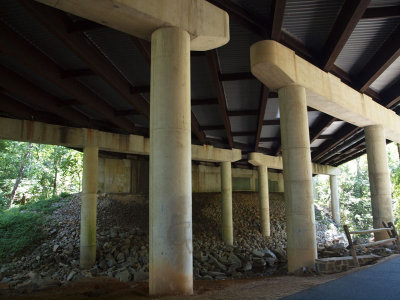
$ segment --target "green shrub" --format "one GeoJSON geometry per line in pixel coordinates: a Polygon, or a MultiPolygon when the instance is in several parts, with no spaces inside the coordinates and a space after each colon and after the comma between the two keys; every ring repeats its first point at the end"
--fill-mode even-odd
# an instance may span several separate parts
{"type": "Polygon", "coordinates": [[[61,198],[65,198],[71,196],[71,194],[67,192],[63,192],[59,194],[60,199],[61,198]]]}
{"type": "Polygon", "coordinates": [[[0,188],[0,211],[9,206],[9,199],[6,198],[0,188]]]}
{"type": "Polygon", "coordinates": [[[28,203],[27,205],[19,207],[19,210],[23,211],[36,212],[47,215],[52,213],[54,210],[58,208],[58,206],[52,205],[58,202],[64,200],[64,198],[58,197],[51,197],[53,198],[45,199],[40,199],[36,201],[28,203]]]}
{"type": "Polygon", "coordinates": [[[47,199],[41,199],[35,202],[30,203],[25,206],[17,207],[0,212],[0,261],[8,261],[17,255],[20,255],[35,248],[47,236],[43,229],[43,228],[48,216],[56,209],[60,206],[55,203],[65,200],[63,198],[57,197],[47,199]]]}
{"type": "Polygon", "coordinates": [[[32,248],[38,245],[39,241],[43,239],[45,235],[41,228],[44,221],[43,215],[33,212],[26,211],[22,212],[17,209],[11,209],[0,214],[0,260],[4,260],[20,254],[27,250],[32,248]]]}

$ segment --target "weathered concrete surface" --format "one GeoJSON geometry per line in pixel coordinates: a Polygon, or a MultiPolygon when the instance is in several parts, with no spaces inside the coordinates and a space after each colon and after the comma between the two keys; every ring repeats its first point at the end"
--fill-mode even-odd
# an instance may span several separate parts
{"type": "MultiPolygon", "coordinates": [[[[109,158],[99,156],[99,170],[98,174],[99,178],[98,189],[101,193],[122,193],[145,194],[149,193],[149,162],[145,160],[109,158]]],[[[221,172],[220,167],[193,163],[192,166],[192,189],[193,193],[200,193],[221,192],[221,172]]],[[[232,167],[232,191],[251,191],[255,192],[259,190],[258,185],[258,171],[254,169],[245,169],[232,167]]],[[[283,192],[283,173],[268,172],[269,192],[283,192]]]]}
{"type": "Polygon", "coordinates": [[[221,162],[221,183],[222,217],[222,237],[224,242],[228,245],[233,245],[233,226],[232,203],[232,183],[231,166],[231,162],[221,162]]]}
{"type": "Polygon", "coordinates": [[[207,145],[201,145],[203,146],[196,145],[192,145],[192,159],[201,161],[220,162],[226,161],[229,162],[234,162],[242,159],[241,150],[237,149],[232,149],[230,150],[218,148],[214,148],[213,146],[207,145]]]}
{"type": "Polygon", "coordinates": [[[312,174],[311,165],[310,142],[308,128],[308,121],[306,97],[305,89],[301,86],[291,85],[278,90],[279,99],[282,149],[284,174],[286,211],[287,221],[287,240],[288,270],[290,273],[295,271],[302,267],[307,267],[314,268],[314,262],[317,257],[314,210],[312,192],[312,174]]]}
{"type": "Polygon", "coordinates": [[[140,38],[147,40],[151,40],[151,34],[160,27],[177,27],[182,29],[190,34],[190,49],[203,51],[213,49],[221,46],[225,44],[229,41],[229,21],[228,14],[224,11],[204,0],[170,0],[166,1],[152,0],[87,0],[83,1],[77,0],[37,0],[37,1],[56,8],[93,21],[140,38]]]}
{"type": "MultiPolygon", "coordinates": [[[[102,192],[113,193],[131,193],[133,185],[132,178],[132,161],[128,159],[111,159],[99,157],[98,172],[98,190],[102,192]]],[[[142,174],[148,176],[148,172],[147,174],[142,174]]]]}
{"type": "MultiPolygon", "coordinates": [[[[221,171],[220,167],[201,165],[192,165],[192,182],[193,192],[221,192],[221,171]]],[[[252,191],[254,192],[259,190],[259,186],[258,182],[259,178],[257,170],[237,168],[232,167],[232,191],[252,191]]],[[[268,174],[269,188],[270,192],[283,192],[283,173],[277,173],[269,172],[268,174]],[[282,189],[279,189],[280,185],[282,189]]]]}
{"type": "MultiPolygon", "coordinates": [[[[389,169],[386,148],[386,140],[383,126],[369,126],[364,128],[367,152],[368,168],[370,186],[371,196],[371,202],[374,228],[382,228],[382,221],[386,222],[393,222],[391,187],[389,169]]],[[[381,240],[389,238],[387,232],[376,232],[374,235],[376,240],[381,240]]]]}
{"type": "Polygon", "coordinates": [[[272,90],[276,90],[283,87],[293,84],[299,85],[306,88],[307,100],[307,105],[342,120],[360,127],[379,124],[384,126],[385,133],[387,138],[396,142],[400,142],[400,117],[393,111],[387,109],[373,100],[369,96],[360,93],[341,82],[340,79],[329,73],[323,71],[295,54],[295,52],[275,41],[269,40],[265,40],[253,44],[250,49],[251,71],[257,78],[272,90]]]}
{"type": "Polygon", "coordinates": [[[80,233],[80,268],[88,268],[92,267],[96,260],[96,226],[97,204],[97,191],[98,181],[97,177],[98,171],[98,148],[91,143],[84,148],[83,163],[82,190],[81,222],[80,233]]]}
{"type": "Polygon", "coordinates": [[[268,173],[267,166],[263,165],[259,166],[258,165],[259,183],[259,199],[260,211],[261,229],[261,233],[265,236],[270,236],[270,222],[269,201],[268,178],[268,173]]]}
{"type": "Polygon", "coordinates": [[[190,36],[186,31],[175,27],[166,27],[156,30],[152,35],[151,57],[152,61],[151,68],[150,117],[150,170],[149,197],[150,203],[149,252],[149,287],[150,295],[184,294],[193,294],[192,206],[191,167],[191,118],[190,95],[190,36]]]}
{"type": "MultiPolygon", "coordinates": [[[[249,153],[248,162],[256,166],[260,166],[264,165],[271,169],[283,170],[283,161],[282,157],[278,156],[271,156],[256,152],[249,153]]],[[[341,174],[340,173],[340,169],[336,167],[331,166],[312,163],[312,174],[337,175],[341,174]]]]}
{"type": "MultiPolygon", "coordinates": [[[[4,139],[36,143],[58,145],[75,148],[84,148],[90,130],[94,143],[98,146],[99,150],[120,153],[144,155],[149,155],[150,145],[149,139],[142,136],[113,133],[106,132],[84,128],[78,128],[54,125],[34,121],[22,120],[0,117],[0,138],[4,139]]],[[[191,145],[193,160],[214,162],[229,161],[236,161],[241,159],[241,150],[237,149],[222,149],[207,145],[202,146],[196,145],[191,145]]]]}

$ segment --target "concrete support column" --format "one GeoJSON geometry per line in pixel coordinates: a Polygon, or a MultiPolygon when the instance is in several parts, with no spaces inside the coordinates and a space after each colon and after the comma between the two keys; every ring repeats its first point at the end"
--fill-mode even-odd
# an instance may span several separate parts
{"type": "Polygon", "coordinates": [[[334,221],[338,224],[340,224],[340,214],[339,199],[338,195],[337,176],[335,175],[330,175],[330,179],[331,199],[331,203],[332,217],[334,221]]]}
{"type": "Polygon", "coordinates": [[[283,175],[284,174],[280,173],[278,175],[278,192],[279,192],[283,193],[284,191],[284,182],[283,175]]]}
{"type": "MultiPolygon", "coordinates": [[[[386,139],[383,126],[378,125],[364,127],[367,153],[369,178],[371,195],[371,202],[374,228],[382,228],[382,221],[386,222],[393,222],[391,188],[386,146],[386,139]]],[[[375,240],[380,240],[388,238],[387,232],[378,232],[373,234],[375,235],[375,240]]]]}
{"type": "Polygon", "coordinates": [[[151,38],[151,90],[150,113],[150,225],[149,289],[150,295],[177,294],[193,294],[192,203],[191,160],[191,119],[190,96],[190,36],[185,30],[174,27],[156,29],[151,38]]]}
{"type": "Polygon", "coordinates": [[[232,203],[232,185],[231,166],[231,162],[221,162],[221,181],[222,203],[222,237],[224,242],[228,245],[233,245],[233,226],[232,203]]]}
{"type": "Polygon", "coordinates": [[[317,256],[315,228],[315,222],[312,192],[312,173],[307,108],[305,88],[296,85],[293,85],[278,89],[279,99],[282,148],[284,177],[284,186],[286,207],[287,227],[287,239],[288,271],[293,272],[301,267],[309,267],[314,268],[314,262],[317,256]]]}
{"type": "Polygon", "coordinates": [[[268,169],[266,165],[258,166],[258,172],[259,192],[260,212],[261,228],[261,232],[263,236],[270,236],[270,225],[269,204],[269,200],[268,177],[268,169]]]}
{"type": "Polygon", "coordinates": [[[82,195],[81,216],[80,241],[80,268],[90,268],[95,263],[96,257],[96,227],[97,205],[98,170],[98,147],[94,146],[84,146],[83,161],[82,195]]]}

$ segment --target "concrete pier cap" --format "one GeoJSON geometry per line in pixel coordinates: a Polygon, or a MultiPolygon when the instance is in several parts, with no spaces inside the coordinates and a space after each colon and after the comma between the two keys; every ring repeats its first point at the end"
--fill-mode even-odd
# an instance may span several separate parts
{"type": "MultiPolygon", "coordinates": [[[[255,166],[266,166],[271,169],[283,170],[283,161],[282,157],[276,156],[272,156],[256,152],[251,152],[253,153],[249,153],[248,159],[249,163],[255,166]]],[[[312,163],[312,174],[331,175],[333,176],[342,174],[340,168],[328,165],[324,165],[312,163]]]]}
{"type": "Polygon", "coordinates": [[[166,1],[154,0],[87,0],[83,1],[79,0],[35,0],[42,3],[87,19],[95,22],[140,38],[149,41],[153,32],[162,27],[177,27],[189,33],[190,37],[190,50],[203,51],[214,49],[224,45],[229,41],[229,18],[227,13],[221,9],[204,0],[170,0],[166,1]]]}
{"type": "Polygon", "coordinates": [[[322,70],[296,55],[294,51],[275,41],[269,40],[264,40],[256,43],[251,46],[250,50],[251,72],[257,78],[271,90],[275,90],[292,85],[298,85],[305,88],[307,105],[320,111],[337,118],[359,127],[365,127],[371,125],[382,125],[387,138],[395,142],[400,142],[400,118],[395,112],[388,109],[374,101],[370,97],[355,90],[343,83],[335,76],[322,70]]]}

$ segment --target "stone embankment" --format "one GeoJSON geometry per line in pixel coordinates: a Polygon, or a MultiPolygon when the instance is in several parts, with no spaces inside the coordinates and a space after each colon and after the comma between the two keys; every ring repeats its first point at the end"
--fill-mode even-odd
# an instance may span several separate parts
{"type": "MultiPolygon", "coordinates": [[[[96,266],[84,271],[79,269],[79,244],[80,196],[76,195],[55,211],[44,230],[48,232],[48,239],[33,251],[25,256],[15,258],[11,263],[3,264],[0,270],[0,280],[12,287],[23,288],[34,288],[38,286],[51,286],[89,277],[102,276],[114,277],[122,281],[142,281],[148,279],[148,203],[144,196],[127,197],[100,195],[98,203],[97,256],[96,266]]],[[[235,243],[233,247],[225,246],[220,239],[220,229],[221,211],[219,194],[194,194],[193,199],[193,237],[194,279],[214,279],[241,278],[281,273],[285,273],[286,251],[286,231],[283,194],[271,194],[270,204],[271,218],[271,237],[262,237],[260,231],[257,193],[235,193],[233,197],[233,210],[235,243]]],[[[336,245],[344,251],[344,236],[340,234],[332,221],[317,221],[317,237],[320,250],[336,245]]]]}

